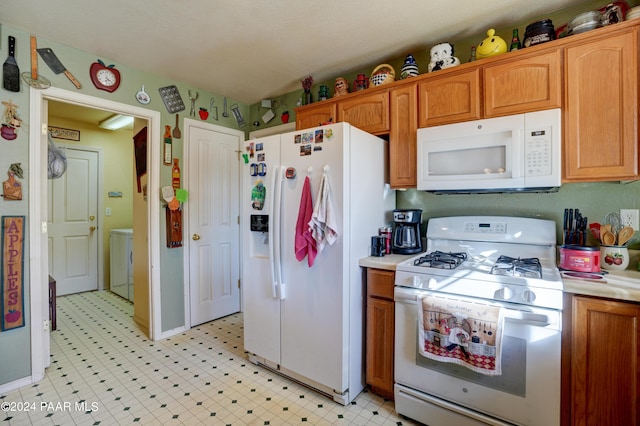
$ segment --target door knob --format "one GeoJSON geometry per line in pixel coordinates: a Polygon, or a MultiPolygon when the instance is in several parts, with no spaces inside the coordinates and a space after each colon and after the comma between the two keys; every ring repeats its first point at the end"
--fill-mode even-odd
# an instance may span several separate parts
{"type": "Polygon", "coordinates": [[[197,234],[193,234],[192,239],[197,241],[198,240],[200,239],[200,236],[197,234]]]}
{"type": "Polygon", "coordinates": [[[88,229],[92,232],[95,231],[96,227],[94,226],[92,226],[88,229]]]}

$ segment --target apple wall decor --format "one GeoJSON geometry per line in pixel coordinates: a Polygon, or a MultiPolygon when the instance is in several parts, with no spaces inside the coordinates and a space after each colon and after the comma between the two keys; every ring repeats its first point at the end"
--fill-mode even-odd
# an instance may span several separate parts
{"type": "Polygon", "coordinates": [[[115,68],[113,64],[106,66],[104,62],[99,59],[95,62],[90,65],[90,77],[92,82],[97,89],[104,90],[108,92],[114,92],[119,87],[121,79],[120,72],[115,68]]]}

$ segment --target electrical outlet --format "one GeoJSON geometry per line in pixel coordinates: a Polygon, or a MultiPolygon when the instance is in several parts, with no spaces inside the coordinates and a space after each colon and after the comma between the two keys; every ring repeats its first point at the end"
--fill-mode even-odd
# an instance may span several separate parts
{"type": "Polygon", "coordinates": [[[622,226],[628,226],[632,227],[636,231],[638,231],[640,227],[640,215],[638,209],[621,209],[620,212],[621,222],[622,226]]]}

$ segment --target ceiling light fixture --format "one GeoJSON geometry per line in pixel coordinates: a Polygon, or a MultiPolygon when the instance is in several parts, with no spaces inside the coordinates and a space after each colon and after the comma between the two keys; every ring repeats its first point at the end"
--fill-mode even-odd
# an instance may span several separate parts
{"type": "Polygon", "coordinates": [[[98,125],[98,127],[109,130],[117,130],[127,126],[133,123],[134,119],[132,116],[128,116],[116,114],[102,121],[98,125]]]}

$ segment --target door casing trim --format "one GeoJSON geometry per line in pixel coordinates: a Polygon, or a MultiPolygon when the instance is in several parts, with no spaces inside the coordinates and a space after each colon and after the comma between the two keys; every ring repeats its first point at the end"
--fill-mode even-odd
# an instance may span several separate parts
{"type": "MultiPolygon", "coordinates": [[[[47,117],[43,117],[42,111],[44,100],[53,100],[135,116],[148,122],[148,194],[159,194],[161,131],[161,112],[53,87],[46,90],[30,88],[29,161],[30,167],[29,192],[29,249],[31,350],[31,384],[44,379],[46,366],[48,366],[50,350],[49,331],[45,331],[45,322],[48,318],[48,251],[46,227],[47,221],[47,199],[48,195],[46,167],[47,161],[47,117]]],[[[151,340],[162,339],[160,291],[160,197],[148,196],[148,228],[150,315],[149,336],[151,340]]]]}

